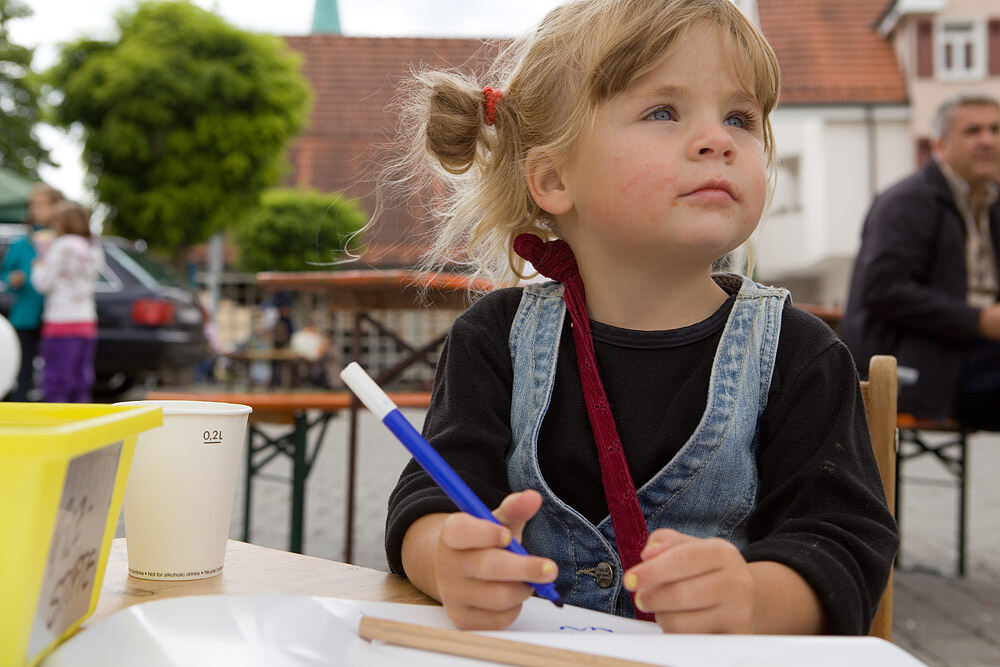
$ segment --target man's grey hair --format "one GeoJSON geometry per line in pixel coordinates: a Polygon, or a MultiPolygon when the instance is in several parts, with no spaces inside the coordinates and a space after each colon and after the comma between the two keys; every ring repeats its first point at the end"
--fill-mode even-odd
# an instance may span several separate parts
{"type": "Polygon", "coordinates": [[[931,123],[932,139],[939,141],[945,138],[952,126],[954,118],[954,113],[957,108],[970,105],[988,105],[1000,109],[1000,100],[990,95],[977,92],[961,92],[950,97],[938,107],[933,116],[931,123]]]}

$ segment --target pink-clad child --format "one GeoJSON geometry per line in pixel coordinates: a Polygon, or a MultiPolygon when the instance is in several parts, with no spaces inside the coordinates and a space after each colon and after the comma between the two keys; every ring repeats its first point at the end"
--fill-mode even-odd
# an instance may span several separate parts
{"type": "Polygon", "coordinates": [[[94,380],[94,360],[97,338],[97,320],[94,292],[99,272],[104,260],[100,245],[91,238],[89,213],[81,205],[65,200],[54,208],[49,223],[56,235],[42,257],[33,264],[31,279],[36,290],[45,295],[45,304],[42,316],[41,351],[44,362],[43,393],[45,402],[90,402],[94,380]]]}

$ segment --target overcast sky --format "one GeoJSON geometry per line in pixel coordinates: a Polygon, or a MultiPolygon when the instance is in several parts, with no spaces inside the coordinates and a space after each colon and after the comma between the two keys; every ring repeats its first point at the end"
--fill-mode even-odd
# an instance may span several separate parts
{"type": "MultiPolygon", "coordinates": [[[[342,33],[351,36],[425,36],[486,37],[518,35],[532,28],[558,0],[338,0],[342,33]]],[[[17,43],[36,48],[34,67],[44,69],[55,62],[57,44],[83,36],[106,39],[114,36],[114,16],[119,10],[133,8],[136,0],[25,0],[35,13],[32,17],[10,23],[11,36],[17,43]]],[[[242,29],[285,35],[307,34],[311,27],[314,0],[194,0],[195,4],[214,11],[242,29]]],[[[67,196],[90,203],[90,197],[83,183],[83,169],[79,159],[79,144],[53,128],[42,127],[39,133],[44,144],[51,149],[61,167],[42,170],[43,179],[66,192],[67,196]]]]}

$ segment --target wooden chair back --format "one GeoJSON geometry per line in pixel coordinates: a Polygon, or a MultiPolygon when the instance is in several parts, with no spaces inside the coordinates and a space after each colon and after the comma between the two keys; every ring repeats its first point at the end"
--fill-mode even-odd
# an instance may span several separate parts
{"type": "MultiPolygon", "coordinates": [[[[870,433],[890,512],[895,506],[897,435],[897,362],[893,356],[877,355],[871,357],[869,364],[869,380],[861,382],[870,433]]],[[[893,577],[891,571],[889,580],[873,621],[869,635],[892,641],[893,577]]]]}

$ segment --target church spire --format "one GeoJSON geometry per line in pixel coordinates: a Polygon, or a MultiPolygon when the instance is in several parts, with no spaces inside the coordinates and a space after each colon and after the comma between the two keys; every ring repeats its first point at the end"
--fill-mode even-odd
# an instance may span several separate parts
{"type": "Polygon", "coordinates": [[[311,32],[313,34],[341,34],[337,0],[315,0],[311,32]]]}

